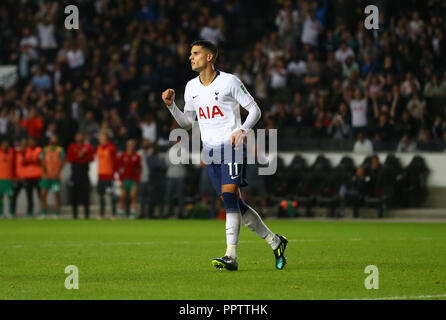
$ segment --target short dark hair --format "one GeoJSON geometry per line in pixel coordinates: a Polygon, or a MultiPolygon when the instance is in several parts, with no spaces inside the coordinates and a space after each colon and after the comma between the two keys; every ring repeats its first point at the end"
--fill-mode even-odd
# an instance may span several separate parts
{"type": "Polygon", "coordinates": [[[216,59],[217,61],[218,53],[218,49],[216,45],[212,42],[207,40],[197,40],[192,43],[190,47],[192,48],[194,46],[200,46],[205,48],[209,50],[214,56],[213,62],[215,63],[216,59]]]}

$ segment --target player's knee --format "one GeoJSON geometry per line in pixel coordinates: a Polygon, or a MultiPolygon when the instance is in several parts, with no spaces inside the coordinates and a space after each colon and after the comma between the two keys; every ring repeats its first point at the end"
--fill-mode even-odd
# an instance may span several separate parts
{"type": "Polygon", "coordinates": [[[238,188],[239,187],[235,184],[224,184],[226,185],[222,185],[221,190],[222,194],[225,193],[232,193],[237,194],[238,188]]]}

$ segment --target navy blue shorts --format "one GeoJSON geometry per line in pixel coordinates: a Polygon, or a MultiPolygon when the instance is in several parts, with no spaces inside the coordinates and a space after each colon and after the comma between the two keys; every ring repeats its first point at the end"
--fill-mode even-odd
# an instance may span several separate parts
{"type": "Polygon", "coordinates": [[[204,151],[205,160],[207,155],[213,158],[214,152],[220,152],[221,157],[209,163],[209,158],[205,161],[211,182],[219,197],[221,194],[221,186],[227,184],[236,184],[242,187],[247,186],[246,175],[247,156],[246,155],[246,146],[244,143],[242,148],[242,146],[236,148],[234,147],[226,148],[231,154],[225,158],[224,147],[205,150],[204,151]]]}

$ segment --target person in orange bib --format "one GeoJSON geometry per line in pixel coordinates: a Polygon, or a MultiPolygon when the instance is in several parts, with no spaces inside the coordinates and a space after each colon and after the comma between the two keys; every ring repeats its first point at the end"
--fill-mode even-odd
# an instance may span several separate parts
{"type": "Polygon", "coordinates": [[[25,155],[25,151],[28,144],[27,139],[23,138],[20,142],[19,146],[15,148],[15,169],[16,177],[14,186],[12,206],[12,212],[15,217],[16,211],[17,199],[19,194],[21,190],[25,188],[25,165],[23,164],[23,160],[25,155]]]}
{"type": "Polygon", "coordinates": [[[3,139],[1,143],[0,154],[0,217],[4,217],[3,208],[3,200],[4,196],[8,196],[9,212],[12,218],[13,215],[12,204],[13,203],[12,199],[14,186],[15,172],[15,154],[14,149],[9,146],[9,142],[7,139],[3,139]]]}
{"type": "Polygon", "coordinates": [[[111,141],[109,141],[107,134],[103,132],[99,137],[99,144],[96,150],[96,154],[98,163],[98,182],[97,189],[100,201],[100,214],[99,219],[103,219],[105,216],[105,196],[106,194],[110,195],[112,210],[112,219],[116,218],[116,208],[117,198],[114,191],[114,177],[117,167],[117,150],[111,141]]]}
{"type": "Polygon", "coordinates": [[[43,149],[36,144],[36,138],[30,137],[28,141],[28,145],[21,163],[24,165],[25,190],[26,190],[28,206],[28,217],[33,218],[34,216],[34,211],[33,190],[36,189],[39,196],[40,196],[40,189],[39,182],[41,178],[42,172],[40,155],[43,149]]]}
{"type": "Polygon", "coordinates": [[[41,154],[42,178],[40,182],[41,196],[41,216],[43,217],[46,215],[48,207],[46,202],[48,192],[53,192],[55,199],[55,213],[54,217],[58,218],[60,214],[60,195],[61,185],[60,181],[62,169],[65,163],[65,154],[64,149],[60,146],[58,146],[58,140],[56,136],[52,136],[49,141],[49,145],[44,148],[41,154]]]}

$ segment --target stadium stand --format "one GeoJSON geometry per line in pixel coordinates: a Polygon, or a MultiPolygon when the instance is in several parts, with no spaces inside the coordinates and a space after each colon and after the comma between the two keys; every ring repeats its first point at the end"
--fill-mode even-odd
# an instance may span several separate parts
{"type": "Polygon", "coordinates": [[[181,92],[187,80],[194,76],[187,64],[189,45],[193,40],[205,37],[218,42],[222,52],[217,67],[238,75],[262,106],[263,120],[258,127],[279,128],[280,146],[283,150],[352,150],[357,120],[367,124],[362,128],[372,142],[375,150],[395,150],[405,132],[416,145],[418,150],[437,151],[444,150],[446,121],[445,115],[446,76],[443,55],[445,47],[444,26],[445,7],[441,1],[409,1],[402,8],[389,1],[378,1],[381,12],[380,30],[367,32],[362,25],[364,13],[352,11],[354,1],[217,1],[209,2],[194,0],[189,4],[179,1],[73,1],[80,9],[80,30],[67,30],[63,27],[64,19],[63,8],[70,1],[36,0],[21,1],[5,0],[0,4],[1,34],[0,65],[17,65],[19,84],[0,91],[1,122],[0,135],[12,137],[17,144],[23,136],[34,135],[43,143],[53,134],[61,135],[64,148],[72,142],[76,129],[84,130],[95,145],[99,131],[105,129],[113,140],[148,137],[153,144],[167,141],[169,129],[176,125],[161,106],[160,91],[170,86],[181,92]],[[410,126],[400,121],[403,110],[410,112],[410,126]],[[37,113],[24,122],[31,108],[37,113]],[[311,26],[315,26],[318,33],[311,33],[311,26]],[[355,98],[356,88],[362,93],[355,98]],[[366,110],[359,110],[364,103],[366,110]]]}
{"type": "MultiPolygon", "coordinates": [[[[343,0],[338,1],[314,0],[255,1],[251,0],[210,1],[98,0],[73,1],[39,0],[1,0],[0,5],[0,66],[17,66],[17,83],[11,86],[2,81],[0,85],[0,138],[7,138],[17,147],[24,138],[33,137],[43,147],[54,134],[65,149],[72,143],[77,130],[83,131],[92,145],[96,146],[100,132],[105,132],[121,152],[127,139],[147,140],[162,151],[169,149],[168,133],[177,126],[163,105],[160,96],[162,89],[174,88],[179,98],[186,82],[195,76],[188,66],[189,43],[202,37],[216,42],[221,52],[216,68],[237,74],[262,108],[262,118],[256,128],[278,129],[278,151],[352,152],[359,131],[371,142],[373,151],[396,151],[441,152],[446,150],[446,65],[443,57],[446,50],[445,28],[446,4],[439,0],[422,1],[408,0],[401,7],[397,1],[375,1],[380,9],[380,29],[368,31],[363,26],[364,14],[360,9],[369,1],[343,0]],[[80,14],[80,30],[64,29],[64,7],[69,4],[77,4],[80,14]]],[[[289,168],[280,162],[277,175],[267,178],[266,188],[277,200],[292,195],[299,204],[307,206],[307,215],[311,216],[311,207],[318,203],[328,206],[332,216],[340,200],[337,196],[343,182],[354,176],[355,170],[348,162],[335,168],[321,160],[309,165],[297,158],[289,168]]],[[[377,184],[364,200],[364,205],[419,205],[426,197],[426,169],[422,156],[404,169],[392,157],[382,165],[384,172],[377,176],[377,184]],[[382,190],[390,179],[398,179],[394,190],[382,190]]],[[[188,173],[186,182],[198,181],[198,172],[188,173]]],[[[198,195],[186,188],[188,200],[198,195]]]]}
{"type": "Polygon", "coordinates": [[[271,195],[268,200],[273,204],[278,204],[284,201],[296,201],[299,215],[308,217],[312,217],[312,208],[317,207],[327,208],[327,217],[342,217],[346,199],[346,191],[357,190],[357,199],[350,199],[350,205],[355,201],[356,210],[355,217],[359,217],[359,207],[373,207],[377,209],[377,217],[381,218],[385,216],[386,210],[390,208],[416,208],[421,206],[426,199],[427,193],[427,179],[429,170],[421,156],[415,155],[409,164],[404,168],[401,164],[399,158],[392,154],[388,155],[384,163],[380,163],[379,157],[375,155],[367,156],[361,164],[356,166],[350,157],[344,156],[335,168],[331,166],[330,161],[320,153],[312,164],[308,165],[306,160],[299,155],[295,156],[288,166],[282,165],[277,168],[279,176],[285,174],[288,178],[282,181],[283,185],[278,189],[271,188],[271,195]],[[287,190],[287,193],[276,192],[278,190],[287,190]],[[358,174],[358,169],[362,169],[362,174],[358,174]],[[362,182],[357,182],[359,175],[362,182]]]}

